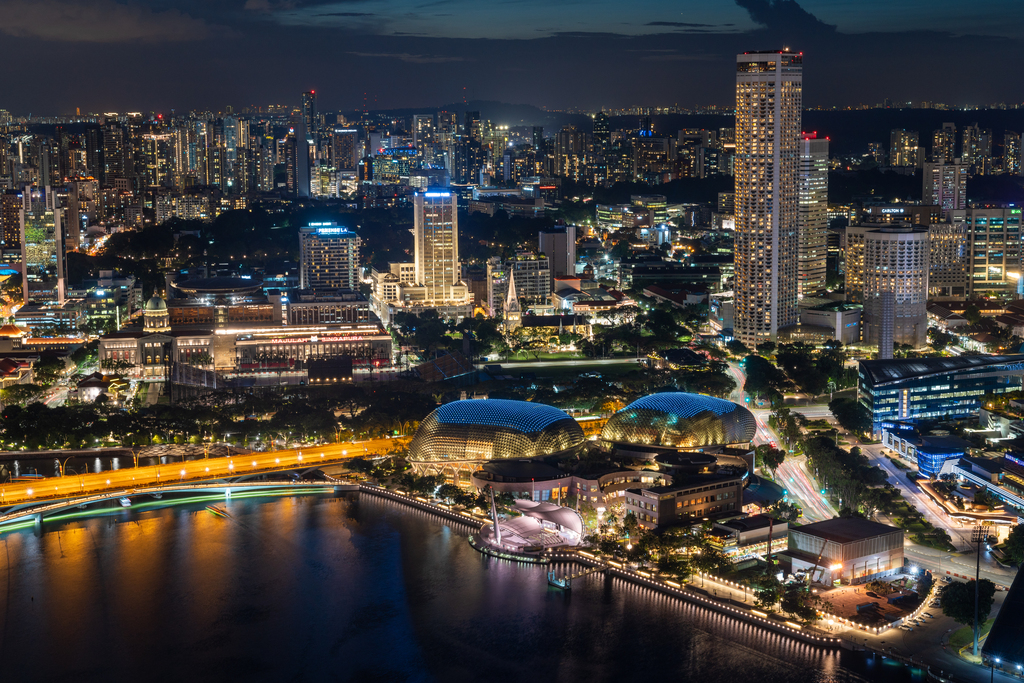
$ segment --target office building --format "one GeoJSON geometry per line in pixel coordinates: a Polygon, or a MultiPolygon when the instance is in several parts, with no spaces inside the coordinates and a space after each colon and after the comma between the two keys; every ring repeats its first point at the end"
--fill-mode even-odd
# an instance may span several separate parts
{"type": "Polygon", "coordinates": [[[958,159],[951,162],[925,162],[923,168],[922,202],[927,205],[940,206],[944,216],[947,211],[965,209],[967,201],[966,188],[969,168],[958,159]]]}
{"type": "Polygon", "coordinates": [[[554,175],[578,182],[585,180],[588,147],[585,133],[574,126],[569,125],[564,127],[555,135],[554,148],[554,175]]]}
{"type": "Polygon", "coordinates": [[[55,205],[55,195],[49,188],[27,190],[21,214],[20,237],[22,254],[23,274],[22,288],[25,302],[48,303],[56,302],[63,305],[65,300],[65,282],[66,260],[64,238],[61,217],[62,213],[55,205]]]}
{"type": "Polygon", "coordinates": [[[317,294],[331,293],[341,289],[356,290],[359,284],[359,251],[361,239],[353,232],[332,222],[330,223],[314,223],[299,230],[300,254],[300,289],[311,290],[317,294]]]}
{"type": "Polygon", "coordinates": [[[892,129],[890,136],[890,150],[889,161],[891,166],[898,167],[913,167],[918,165],[919,139],[918,132],[901,129],[892,129]]]}
{"type": "Polygon", "coordinates": [[[876,438],[896,422],[941,419],[945,420],[976,416],[986,393],[999,394],[1021,390],[1021,378],[1024,373],[1024,355],[984,355],[970,356],[965,355],[947,358],[922,358],[910,360],[866,360],[859,363],[858,401],[870,409],[872,417],[872,431],[876,438]]]}
{"type": "Polygon", "coordinates": [[[825,288],[826,262],[827,253],[826,236],[828,225],[828,157],[829,139],[818,139],[815,134],[805,134],[799,140],[799,186],[798,237],[798,295],[802,297],[814,295],[825,288]]]}
{"type": "Polygon", "coordinates": [[[846,289],[849,301],[864,304],[863,323],[863,339],[865,343],[878,346],[881,354],[891,353],[892,344],[908,344],[916,348],[924,346],[927,340],[927,305],[930,247],[928,228],[889,224],[848,226],[847,231],[846,289]]]}
{"type": "Polygon", "coordinates": [[[414,198],[414,252],[416,271],[416,283],[426,287],[426,300],[437,302],[451,300],[451,288],[455,286],[461,273],[458,254],[458,226],[456,196],[448,191],[417,192],[414,198]]]}
{"type": "Polygon", "coordinates": [[[640,527],[648,530],[680,523],[694,524],[706,519],[736,516],[742,508],[743,490],[743,476],[739,474],[714,473],[675,477],[671,485],[626,489],[624,499],[625,512],[634,514],[640,527]]]}
{"type": "Polygon", "coordinates": [[[954,212],[953,220],[962,220],[970,239],[970,297],[989,295],[1002,296],[1013,295],[1017,290],[1021,273],[1021,208],[971,208],[961,212],[954,212]]]}
{"type": "Polygon", "coordinates": [[[576,253],[576,225],[566,225],[540,231],[538,235],[539,251],[549,259],[552,279],[559,277],[575,275],[576,253]]]}
{"type": "Polygon", "coordinates": [[[802,103],[802,54],[784,52],[751,52],[737,56],[735,185],[736,189],[735,254],[735,336],[749,346],[776,339],[780,330],[797,323],[798,175],[802,103]]]}

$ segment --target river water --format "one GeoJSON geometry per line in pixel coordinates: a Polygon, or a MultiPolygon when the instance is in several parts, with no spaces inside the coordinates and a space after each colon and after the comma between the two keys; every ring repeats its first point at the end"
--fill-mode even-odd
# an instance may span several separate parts
{"type": "Polygon", "coordinates": [[[684,681],[744,683],[922,680],[898,666],[863,660],[862,655],[819,650],[598,573],[577,581],[570,593],[547,587],[545,569],[497,560],[479,554],[465,542],[469,529],[367,494],[235,499],[223,504],[232,517],[221,519],[203,508],[209,501],[180,502],[173,506],[110,510],[99,516],[73,516],[0,536],[0,680],[9,681],[555,681],[684,681]]]}

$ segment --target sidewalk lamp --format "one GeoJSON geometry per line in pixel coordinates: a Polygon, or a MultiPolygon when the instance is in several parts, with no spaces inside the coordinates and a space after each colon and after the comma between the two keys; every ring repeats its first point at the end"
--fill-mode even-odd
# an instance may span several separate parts
{"type": "Polygon", "coordinates": [[[972,543],[976,543],[976,568],[975,591],[974,630],[973,652],[974,656],[978,656],[979,625],[980,578],[980,553],[981,543],[987,539],[987,531],[984,527],[979,525],[972,529],[972,543]]]}

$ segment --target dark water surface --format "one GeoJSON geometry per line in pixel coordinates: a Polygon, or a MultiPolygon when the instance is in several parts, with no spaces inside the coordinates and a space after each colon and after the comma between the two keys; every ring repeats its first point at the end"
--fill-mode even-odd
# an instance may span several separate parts
{"type": "Polygon", "coordinates": [[[47,523],[41,532],[29,530],[3,535],[0,551],[0,681],[561,681],[693,681],[703,683],[770,683],[786,681],[913,680],[903,668],[862,662],[860,655],[819,650],[599,574],[580,579],[569,594],[547,587],[544,569],[495,560],[475,552],[465,540],[470,530],[366,494],[234,500],[225,504],[232,518],[215,517],[200,502],[146,511],[113,511],[107,516],[47,523]]]}

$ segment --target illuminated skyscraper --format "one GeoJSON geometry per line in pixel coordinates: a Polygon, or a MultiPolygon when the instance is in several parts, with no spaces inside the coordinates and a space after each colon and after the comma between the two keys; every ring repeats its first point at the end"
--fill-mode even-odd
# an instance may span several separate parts
{"type": "Polygon", "coordinates": [[[1015,132],[1007,131],[1004,133],[1003,154],[1003,172],[1015,176],[1022,175],[1021,156],[1021,135],[1015,132]]]}
{"type": "Polygon", "coordinates": [[[954,123],[949,122],[943,124],[942,128],[933,132],[932,157],[932,161],[938,163],[951,163],[955,157],[956,127],[954,123]]]}
{"type": "Polygon", "coordinates": [[[889,161],[891,166],[900,167],[916,166],[918,162],[919,146],[919,135],[917,131],[910,131],[902,129],[892,129],[890,136],[890,152],[889,161]]]}
{"type": "Polygon", "coordinates": [[[825,287],[828,216],[828,165],[829,139],[817,139],[815,134],[805,134],[800,141],[798,236],[798,272],[800,296],[812,296],[825,287]]]}
{"type": "Polygon", "coordinates": [[[358,275],[360,238],[353,232],[334,223],[315,223],[300,229],[299,233],[300,247],[300,288],[313,290],[317,294],[331,293],[339,289],[358,289],[359,281],[358,275]]]}
{"type": "Polygon", "coordinates": [[[459,280],[461,272],[458,253],[458,229],[456,196],[448,191],[417,192],[414,197],[414,253],[416,272],[416,283],[425,287],[427,301],[446,301],[451,299],[451,289],[459,280]]]}
{"type": "Polygon", "coordinates": [[[311,136],[315,136],[318,131],[319,124],[318,121],[317,100],[315,91],[312,90],[307,92],[302,93],[302,120],[306,128],[307,133],[311,136]]]}
{"type": "Polygon", "coordinates": [[[969,168],[961,163],[958,158],[949,163],[938,163],[928,162],[924,164],[923,175],[922,202],[941,207],[944,214],[949,211],[962,209],[966,207],[966,186],[969,168]]]}
{"type": "Polygon", "coordinates": [[[735,336],[748,345],[776,339],[780,329],[797,324],[798,174],[802,102],[802,54],[779,52],[748,52],[737,56],[735,186],[735,336]]]}
{"type": "Polygon", "coordinates": [[[57,302],[63,305],[65,297],[65,251],[60,218],[61,214],[54,205],[55,196],[48,187],[41,189],[25,190],[24,203],[21,215],[21,239],[23,271],[23,296],[26,303],[31,301],[42,303],[57,302]]]}

